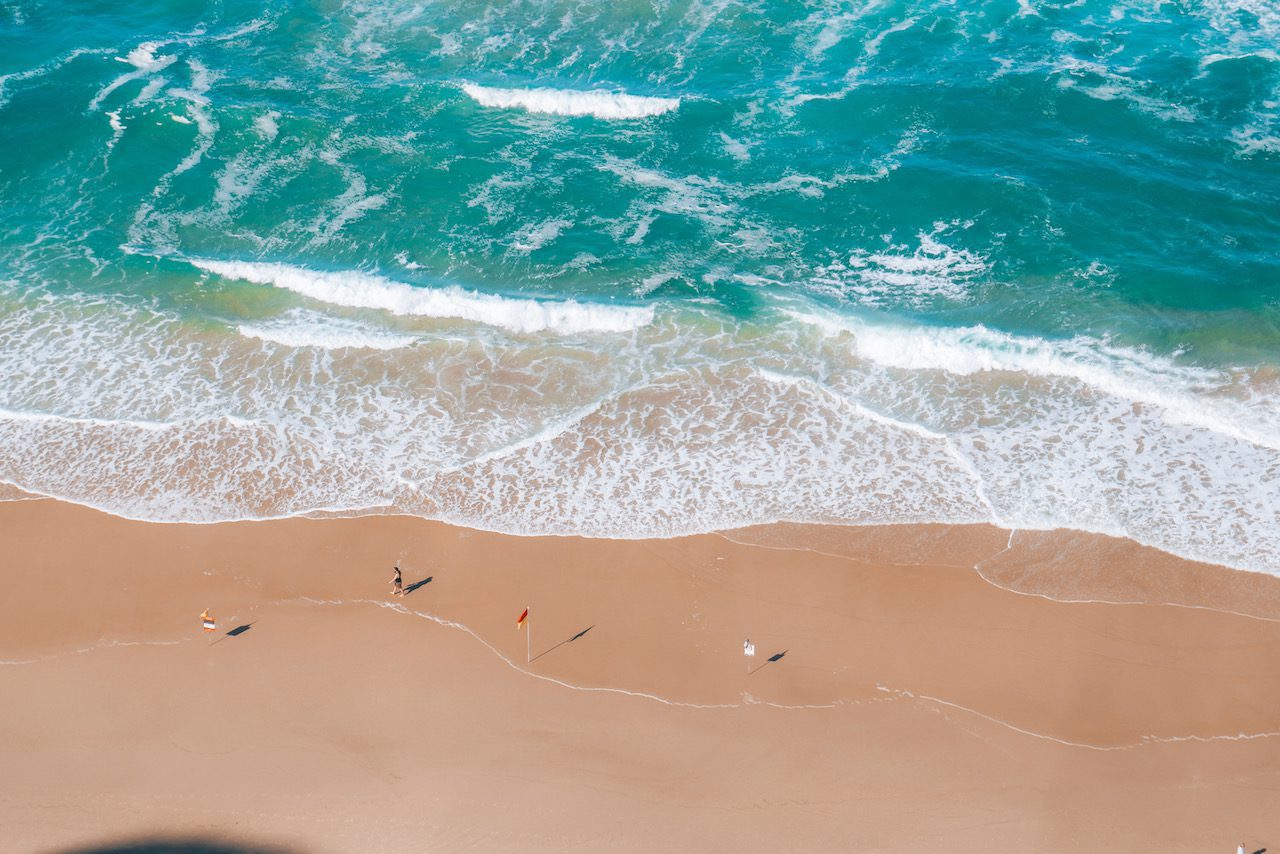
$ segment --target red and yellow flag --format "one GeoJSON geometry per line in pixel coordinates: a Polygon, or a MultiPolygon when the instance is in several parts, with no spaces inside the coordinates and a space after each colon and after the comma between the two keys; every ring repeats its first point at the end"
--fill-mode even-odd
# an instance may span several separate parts
{"type": "Polygon", "coordinates": [[[204,630],[209,632],[216,631],[216,623],[213,617],[210,613],[209,609],[205,609],[201,614],[201,618],[204,630]]]}
{"type": "Polygon", "coordinates": [[[526,607],[522,613],[519,616],[516,622],[517,629],[521,628],[527,617],[529,613],[529,609],[526,607]]]}

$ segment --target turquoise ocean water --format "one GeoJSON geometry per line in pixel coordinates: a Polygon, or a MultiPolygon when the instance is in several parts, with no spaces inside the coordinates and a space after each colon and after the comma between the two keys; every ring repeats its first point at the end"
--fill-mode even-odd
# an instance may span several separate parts
{"type": "Polygon", "coordinates": [[[399,511],[500,531],[622,537],[681,534],[776,520],[848,523],[991,521],[1014,528],[1067,527],[1126,536],[1186,556],[1280,574],[1280,11],[1260,0],[1189,2],[661,2],[45,2],[0,2],[0,481],[138,518],[206,521],[321,512],[399,511]]]}

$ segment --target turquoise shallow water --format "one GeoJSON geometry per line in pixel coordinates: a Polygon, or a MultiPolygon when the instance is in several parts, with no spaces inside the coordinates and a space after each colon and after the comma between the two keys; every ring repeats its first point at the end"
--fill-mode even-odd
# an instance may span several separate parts
{"type": "Polygon", "coordinates": [[[1013,527],[1067,526],[1128,536],[1189,556],[1280,572],[1280,46],[1280,16],[1266,3],[798,3],[200,3],[5,3],[0,10],[0,480],[142,518],[205,520],[389,508],[500,530],[642,537],[785,519],[850,522],[990,520],[1013,527]]]}

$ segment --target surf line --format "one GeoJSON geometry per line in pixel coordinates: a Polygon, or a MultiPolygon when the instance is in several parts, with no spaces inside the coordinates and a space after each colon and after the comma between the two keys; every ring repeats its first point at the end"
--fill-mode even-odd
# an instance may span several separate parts
{"type": "Polygon", "coordinates": [[[1280,736],[1280,732],[1241,733],[1234,735],[1220,735],[1142,736],[1137,742],[1115,745],[1098,745],[1061,738],[1027,729],[971,708],[940,698],[877,684],[877,689],[907,699],[924,702],[957,710],[980,718],[1026,736],[1054,742],[1068,747],[1081,748],[1102,752],[1124,751],[1162,743],[1229,741],[1246,741],[1280,736]]]}
{"type": "MultiPolygon", "coordinates": [[[[1020,531],[1011,528],[1007,546],[1000,551],[975,563],[972,568],[983,581],[1000,590],[1021,596],[1031,597],[1062,604],[1081,604],[1136,607],[1166,607],[1205,611],[1265,622],[1280,622],[1280,618],[1270,617],[1210,606],[1172,602],[1068,598],[1058,597],[1043,593],[1021,590],[998,583],[983,572],[982,566],[1013,550],[1014,537],[1020,531]]],[[[1227,567],[1232,571],[1247,571],[1227,567]]]]}
{"type": "Polygon", "coordinates": [[[372,605],[408,616],[413,616],[433,622],[441,626],[461,631],[473,637],[510,668],[524,675],[572,690],[591,693],[609,693],[649,700],[673,707],[699,709],[737,709],[752,706],[764,706],[787,710],[810,709],[830,709],[848,705],[859,705],[861,702],[835,702],[828,704],[784,704],[761,700],[747,695],[742,703],[729,703],[702,704],[676,700],[651,693],[612,687],[579,685],[534,672],[520,666],[467,625],[426,612],[410,609],[401,604],[369,599],[317,599],[303,596],[298,599],[311,604],[330,606],[353,605],[372,605]]]}
{"type": "Polygon", "coordinates": [[[127,641],[115,639],[107,640],[101,640],[94,644],[70,650],[51,653],[46,655],[28,659],[0,660],[0,666],[17,666],[34,664],[63,657],[88,653],[103,649],[136,646],[172,646],[188,642],[190,637],[177,640],[153,640],[127,641]]]}
{"type": "MultiPolygon", "coordinates": [[[[820,710],[867,705],[875,701],[837,701],[825,704],[784,704],[760,700],[745,693],[741,703],[701,704],[675,700],[652,693],[611,687],[578,685],[531,671],[520,666],[467,625],[426,612],[410,609],[401,604],[369,599],[318,599],[303,596],[300,601],[322,606],[371,605],[403,615],[417,617],[470,635],[514,671],[571,690],[592,693],[609,693],[653,701],[672,707],[711,710],[739,709],[751,706],[763,706],[784,710],[820,710]]],[[[1139,741],[1117,745],[1099,745],[1065,739],[1028,729],[951,701],[930,695],[916,693],[875,683],[876,690],[889,694],[894,699],[922,702],[953,709],[983,719],[1020,734],[1070,747],[1106,752],[1129,750],[1160,743],[1166,743],[1256,740],[1280,736],[1280,732],[1241,733],[1234,735],[1214,735],[1142,736],[1139,741]]]]}

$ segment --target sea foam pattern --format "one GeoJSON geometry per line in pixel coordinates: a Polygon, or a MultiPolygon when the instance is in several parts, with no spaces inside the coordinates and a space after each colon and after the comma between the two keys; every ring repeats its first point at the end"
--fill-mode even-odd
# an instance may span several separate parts
{"type": "Polygon", "coordinates": [[[293,308],[277,319],[255,323],[240,323],[237,328],[241,335],[293,348],[312,347],[327,349],[367,349],[380,350],[395,349],[412,345],[417,337],[398,333],[348,319],[330,317],[322,313],[293,308]]]}
{"type": "Polygon", "coordinates": [[[117,305],[47,299],[5,312],[0,332],[21,345],[0,355],[0,370],[12,380],[0,418],[0,480],[132,516],[189,521],[273,517],[311,511],[395,510],[511,533],[636,537],[686,534],[783,519],[860,524],[912,521],[991,522],[1016,528],[1070,527],[1125,536],[1180,554],[1271,572],[1280,564],[1280,542],[1271,523],[1280,495],[1280,441],[1274,388],[1246,395],[1240,379],[1085,339],[1058,344],[980,330],[927,334],[911,327],[853,324],[837,316],[782,307],[792,317],[742,340],[734,326],[704,315],[669,317],[612,336],[602,352],[593,333],[531,343],[520,334],[469,340],[422,330],[411,347],[370,347],[407,332],[379,331],[376,318],[317,324],[312,310],[290,309],[275,324],[284,330],[311,323],[324,332],[292,342],[282,335],[196,339],[177,317],[117,305]]]}

